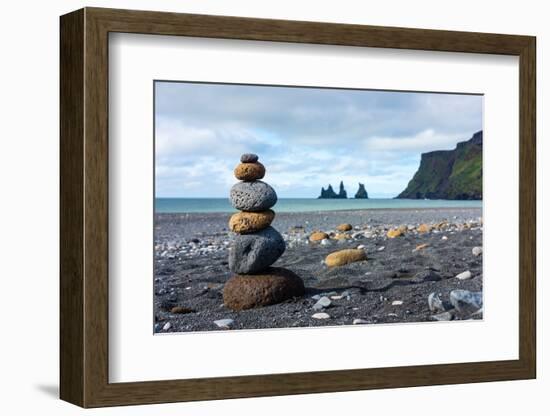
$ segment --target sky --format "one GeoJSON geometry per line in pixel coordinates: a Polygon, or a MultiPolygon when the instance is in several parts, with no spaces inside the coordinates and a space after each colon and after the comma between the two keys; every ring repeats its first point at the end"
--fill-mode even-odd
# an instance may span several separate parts
{"type": "Polygon", "coordinates": [[[394,197],[405,188],[419,166],[421,152],[453,149],[457,142],[469,139],[473,133],[482,129],[483,96],[451,94],[246,85],[230,84],[210,84],[156,81],[155,86],[155,175],[156,197],[227,197],[231,187],[236,181],[233,171],[242,153],[256,153],[266,168],[265,182],[273,186],[280,198],[314,198],[330,183],[336,191],[342,179],[349,197],[354,195],[360,182],[364,184],[371,198],[394,197]]]}

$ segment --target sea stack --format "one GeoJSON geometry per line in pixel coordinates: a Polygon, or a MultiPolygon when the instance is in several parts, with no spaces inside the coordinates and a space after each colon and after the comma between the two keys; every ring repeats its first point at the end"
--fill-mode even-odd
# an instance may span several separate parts
{"type": "Polygon", "coordinates": [[[243,154],[234,172],[236,178],[241,180],[230,189],[230,201],[232,206],[241,212],[235,214],[230,218],[229,227],[236,235],[229,256],[229,268],[235,274],[225,284],[223,296],[225,306],[234,310],[241,310],[278,303],[294,297],[301,297],[305,291],[303,281],[291,271],[283,268],[271,267],[285,251],[286,246],[283,238],[279,232],[270,225],[276,214],[271,208],[277,203],[276,191],[268,184],[260,180],[265,176],[265,168],[258,160],[258,156],[254,154],[243,154]]]}

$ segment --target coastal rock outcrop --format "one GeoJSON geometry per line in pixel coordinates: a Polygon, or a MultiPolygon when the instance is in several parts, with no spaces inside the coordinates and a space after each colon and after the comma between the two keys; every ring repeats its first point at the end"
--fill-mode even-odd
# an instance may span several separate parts
{"type": "Polygon", "coordinates": [[[321,190],[321,193],[318,199],[346,199],[347,197],[347,193],[344,187],[343,181],[341,181],[340,184],[339,189],[339,193],[337,194],[333,189],[331,185],[330,183],[325,191],[324,186],[321,190]]]}
{"type": "Polygon", "coordinates": [[[467,141],[459,142],[454,150],[442,151],[435,151],[422,154],[419,168],[405,190],[399,194],[396,198],[409,199],[442,199],[465,200],[482,200],[482,151],[483,131],[478,131],[467,141]]]}
{"type": "Polygon", "coordinates": [[[253,154],[244,154],[234,172],[236,178],[242,180],[231,188],[230,195],[231,205],[242,212],[234,214],[230,219],[229,224],[230,229],[237,234],[229,253],[229,269],[236,274],[228,280],[224,287],[223,293],[224,305],[232,310],[240,310],[282,302],[290,298],[303,296],[305,289],[302,280],[290,270],[270,267],[284,252],[286,247],[284,239],[278,231],[270,225],[276,213],[270,209],[278,200],[274,189],[266,183],[259,180],[265,173],[265,168],[258,160],[258,156],[253,154]]]}
{"type": "Polygon", "coordinates": [[[368,193],[365,188],[365,185],[360,183],[359,182],[359,187],[354,197],[357,199],[368,199],[368,193]]]}

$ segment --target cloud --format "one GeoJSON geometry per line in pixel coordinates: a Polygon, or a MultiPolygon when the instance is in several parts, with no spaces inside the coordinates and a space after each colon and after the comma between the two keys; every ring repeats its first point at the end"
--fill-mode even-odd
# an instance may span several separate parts
{"type": "Polygon", "coordinates": [[[234,180],[232,171],[241,153],[252,152],[259,154],[267,169],[266,179],[275,187],[281,197],[316,197],[321,187],[344,180],[350,194],[358,182],[365,183],[370,196],[396,194],[405,187],[418,166],[421,152],[453,148],[458,141],[467,139],[482,126],[482,96],[462,95],[257,86],[156,82],[155,136],[157,196],[226,196],[234,180]]]}
{"type": "MultiPolygon", "coordinates": [[[[433,129],[429,129],[420,132],[413,136],[395,137],[373,137],[365,141],[366,148],[370,150],[407,152],[411,151],[420,152],[427,152],[435,149],[442,150],[453,149],[457,144],[457,134],[450,134],[436,133],[433,129]]],[[[468,137],[471,133],[464,132],[459,137],[468,137]]]]}

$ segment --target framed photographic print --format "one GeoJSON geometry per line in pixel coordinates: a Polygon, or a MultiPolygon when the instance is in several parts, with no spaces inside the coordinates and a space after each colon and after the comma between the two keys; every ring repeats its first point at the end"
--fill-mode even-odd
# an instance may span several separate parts
{"type": "Polygon", "coordinates": [[[535,37],[91,8],[85,8],[61,17],[61,399],[86,407],[311,393],[535,378],[536,372],[535,293],[535,105],[535,37]]]}

